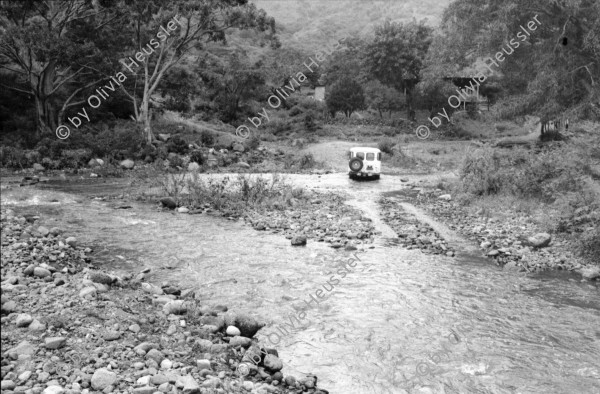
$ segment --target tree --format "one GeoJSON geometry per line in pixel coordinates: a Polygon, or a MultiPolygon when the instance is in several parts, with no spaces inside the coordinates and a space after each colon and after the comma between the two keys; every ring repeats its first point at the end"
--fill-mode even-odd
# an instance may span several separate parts
{"type": "Polygon", "coordinates": [[[251,65],[244,57],[234,54],[219,57],[209,54],[198,64],[198,72],[204,82],[209,99],[217,104],[221,114],[221,120],[227,122],[237,119],[239,113],[242,109],[242,105],[250,100],[264,96],[266,92],[265,77],[262,71],[260,62],[251,65]]]}
{"type": "Polygon", "coordinates": [[[500,67],[503,87],[508,93],[521,95],[522,100],[515,100],[510,112],[511,116],[536,113],[542,117],[556,117],[558,113],[569,110],[582,116],[600,119],[600,43],[600,2],[593,0],[577,0],[559,1],[531,0],[526,3],[516,0],[456,0],[444,13],[441,28],[445,35],[440,53],[450,54],[460,65],[471,65],[481,58],[493,56],[504,48],[527,23],[537,16],[540,24],[527,40],[520,45],[500,67]],[[566,36],[568,45],[561,44],[566,36]]]}
{"type": "Polygon", "coordinates": [[[365,43],[361,38],[350,37],[345,40],[346,49],[334,52],[327,62],[324,67],[327,84],[332,84],[346,76],[351,76],[357,81],[362,84],[370,78],[364,68],[362,59],[364,52],[364,47],[365,43]]]}
{"type": "Polygon", "coordinates": [[[114,47],[113,38],[118,36],[112,29],[114,22],[117,18],[114,7],[108,2],[76,0],[63,0],[61,1],[30,1],[18,2],[4,1],[0,2],[0,67],[19,76],[19,82],[8,85],[1,84],[5,88],[32,96],[35,102],[37,135],[53,132],[57,125],[57,118],[69,108],[82,103],[77,97],[105,78],[97,72],[107,65],[103,60],[105,56],[110,56],[114,47]],[[72,93],[65,98],[62,90],[68,86],[73,88],[72,93]],[[104,7],[101,3],[109,3],[109,7],[104,7]]]}
{"type": "Polygon", "coordinates": [[[365,86],[365,91],[367,104],[372,108],[377,109],[381,118],[383,111],[389,111],[390,117],[393,110],[400,110],[404,103],[402,96],[395,88],[385,86],[378,81],[369,81],[365,86]]]}
{"type": "Polygon", "coordinates": [[[274,20],[246,0],[204,0],[191,2],[184,0],[173,1],[169,0],[133,0],[125,3],[130,15],[129,34],[133,39],[134,46],[139,51],[146,48],[155,53],[148,58],[139,69],[135,69],[133,82],[123,86],[134,107],[136,121],[144,124],[148,141],[153,141],[149,112],[151,98],[165,75],[171,68],[185,59],[190,53],[204,50],[202,45],[211,42],[226,42],[226,32],[234,28],[247,29],[251,28],[264,31],[270,28],[273,32],[275,28],[274,20]],[[174,19],[179,24],[176,31],[164,40],[158,48],[152,49],[149,42],[156,37],[159,29],[174,19]]]}
{"type": "Polygon", "coordinates": [[[432,40],[432,29],[423,23],[412,22],[407,24],[399,24],[388,20],[383,25],[376,27],[374,40],[366,45],[364,57],[365,66],[370,75],[377,79],[382,83],[398,90],[407,92],[407,111],[412,110],[412,89],[419,78],[425,57],[432,40]]]}
{"type": "Polygon", "coordinates": [[[366,108],[365,107],[365,98],[363,89],[361,85],[353,79],[349,77],[343,77],[331,86],[331,88],[326,95],[326,105],[333,117],[337,111],[342,111],[348,118],[354,111],[366,108]]]}

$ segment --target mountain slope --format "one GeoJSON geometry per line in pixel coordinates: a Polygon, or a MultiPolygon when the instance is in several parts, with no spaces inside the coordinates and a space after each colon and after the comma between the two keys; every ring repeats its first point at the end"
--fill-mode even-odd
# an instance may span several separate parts
{"type": "Polygon", "coordinates": [[[289,46],[311,52],[318,50],[327,43],[349,35],[359,34],[364,36],[373,34],[374,27],[381,24],[388,18],[393,21],[400,22],[408,22],[414,19],[418,21],[425,19],[430,26],[437,26],[444,10],[452,0],[389,0],[385,1],[367,0],[251,0],[257,7],[263,9],[271,16],[275,17],[280,38],[283,46],[289,46]]]}

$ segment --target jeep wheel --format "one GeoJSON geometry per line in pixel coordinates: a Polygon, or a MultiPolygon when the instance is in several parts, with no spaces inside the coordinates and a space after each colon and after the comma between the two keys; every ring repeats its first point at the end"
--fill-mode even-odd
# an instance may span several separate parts
{"type": "Polygon", "coordinates": [[[360,171],[363,167],[363,162],[360,158],[356,157],[352,159],[351,159],[349,163],[349,167],[351,171],[356,172],[360,171]]]}

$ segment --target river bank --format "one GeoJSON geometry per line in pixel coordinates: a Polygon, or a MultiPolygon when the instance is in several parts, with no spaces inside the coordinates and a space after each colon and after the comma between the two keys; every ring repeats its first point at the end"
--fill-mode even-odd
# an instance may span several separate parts
{"type": "Polygon", "coordinates": [[[172,283],[164,283],[161,287],[144,282],[151,271],[145,270],[137,275],[118,277],[93,264],[93,250],[57,228],[48,229],[39,224],[44,218],[17,216],[9,209],[2,209],[2,219],[2,387],[2,392],[63,393],[86,393],[94,391],[109,393],[152,393],[157,392],[214,393],[244,390],[254,393],[327,393],[316,388],[317,377],[296,378],[281,373],[283,367],[276,350],[263,348],[253,337],[264,324],[251,315],[231,311],[224,305],[201,305],[197,299],[200,295],[189,289],[182,289],[172,283]],[[239,365],[250,366],[241,375],[239,365]],[[248,359],[252,356],[259,361],[251,364],[248,359]]]}

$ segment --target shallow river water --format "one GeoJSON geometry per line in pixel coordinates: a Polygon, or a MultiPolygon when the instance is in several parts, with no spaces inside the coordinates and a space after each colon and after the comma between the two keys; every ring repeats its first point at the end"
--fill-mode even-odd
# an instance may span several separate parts
{"type": "MultiPolygon", "coordinates": [[[[384,177],[378,182],[352,183],[341,173],[319,176],[288,176],[291,181],[308,187],[343,190],[351,195],[350,203],[371,217],[381,234],[372,246],[357,255],[360,260],[319,305],[306,311],[307,326],[281,335],[277,347],[286,372],[296,375],[315,373],[319,378],[319,387],[337,393],[600,393],[600,292],[598,287],[568,275],[526,275],[502,271],[461,243],[458,257],[433,256],[395,246],[394,233],[378,218],[376,200],[381,192],[402,189],[402,183],[395,177],[384,177]]],[[[351,255],[347,252],[334,250],[321,243],[310,243],[304,248],[293,247],[283,236],[255,231],[240,222],[206,214],[190,215],[162,212],[147,204],[129,203],[132,209],[115,209],[119,203],[90,199],[91,194],[119,189],[120,183],[74,186],[65,182],[50,182],[44,189],[22,188],[3,190],[1,203],[23,213],[39,213],[49,226],[54,222],[83,241],[94,244],[96,258],[112,270],[137,272],[146,267],[153,268],[149,280],[158,284],[165,281],[197,289],[206,303],[223,303],[232,309],[250,311],[270,322],[259,335],[263,340],[298,312],[294,309],[324,284],[351,255]]]]}

